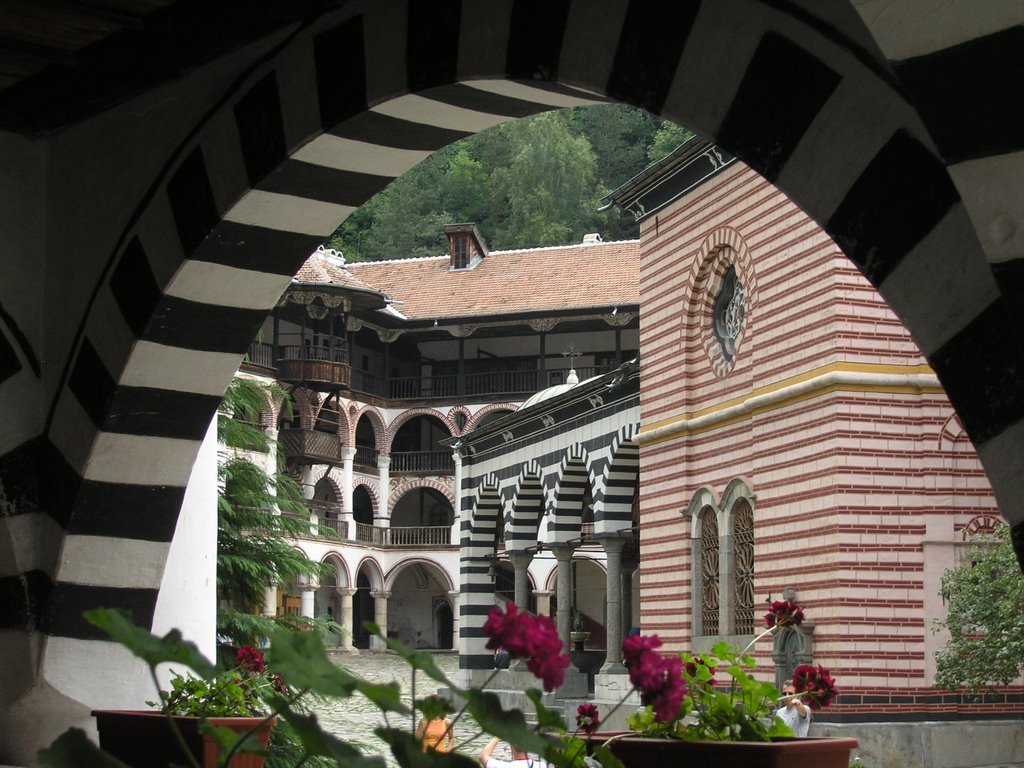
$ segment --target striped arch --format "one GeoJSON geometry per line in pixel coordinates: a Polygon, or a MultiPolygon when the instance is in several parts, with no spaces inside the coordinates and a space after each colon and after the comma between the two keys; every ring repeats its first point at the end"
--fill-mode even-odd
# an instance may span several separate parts
{"type": "MultiPolygon", "coordinates": [[[[417,565],[426,566],[438,574],[443,580],[443,589],[447,594],[455,590],[455,586],[451,579],[450,575],[443,565],[429,557],[414,557],[412,558],[404,558],[390,569],[385,575],[385,588],[389,591],[393,588],[394,582],[401,573],[409,567],[417,565]]],[[[450,600],[450,595],[446,594],[446,598],[450,600]]]]}
{"type": "Polygon", "coordinates": [[[366,556],[360,561],[353,571],[355,578],[354,584],[358,582],[358,577],[361,572],[365,573],[370,583],[370,592],[383,591],[385,582],[383,570],[377,560],[371,556],[366,556]]]}
{"type": "MultiPolygon", "coordinates": [[[[316,421],[316,415],[320,406],[320,397],[318,393],[301,388],[295,390],[291,393],[292,403],[292,413],[299,417],[300,429],[312,429],[316,421]]],[[[282,410],[279,414],[279,419],[285,416],[282,410]]]]}
{"type": "Polygon", "coordinates": [[[448,413],[448,418],[457,431],[454,433],[456,436],[464,434],[469,423],[472,417],[472,413],[468,407],[461,404],[452,407],[448,413]],[[464,426],[460,429],[458,426],[458,421],[461,416],[464,426]]]}
{"type": "MultiPolygon", "coordinates": [[[[356,0],[280,27],[244,47],[248,55],[223,57],[220,84],[202,80],[212,66],[183,73],[174,84],[187,104],[145,103],[154,112],[175,109],[151,177],[126,179],[112,234],[88,244],[100,263],[90,276],[83,262],[83,293],[59,308],[67,330],[53,331],[52,385],[44,387],[30,344],[8,355],[0,395],[14,409],[44,413],[43,423],[17,418],[0,442],[0,477],[12,481],[36,471],[47,479],[12,501],[16,513],[45,516],[45,524],[4,524],[10,552],[36,552],[29,566],[7,555],[5,575],[20,633],[67,639],[65,654],[35,664],[43,677],[74,654],[75,642],[110,642],[80,615],[98,605],[128,609],[142,625],[151,625],[164,569],[149,567],[167,556],[193,462],[224,391],[251,339],[303,260],[361,203],[430,153],[483,128],[543,110],[606,98],[624,101],[691,127],[748,163],[819,222],[908,324],[915,341],[936,371],[989,473],[1003,514],[1015,525],[1024,523],[1019,458],[1024,452],[1024,346],[1014,335],[1020,293],[1019,236],[1002,212],[999,188],[1016,189],[1016,159],[1024,145],[1010,99],[982,101],[978,117],[973,82],[998,79],[1007,62],[988,63],[974,45],[981,36],[939,26],[931,39],[896,29],[901,20],[859,18],[855,5],[824,12],[815,5],[734,0],[728,3],[610,4],[611,13],[591,13],[583,3],[436,3],[356,0]],[[967,69],[974,77],[950,78],[943,73],[967,69]]],[[[999,17],[984,33],[997,51],[1020,49],[1020,22],[999,17]]],[[[40,328],[59,325],[40,309],[40,328]]]]}
{"type": "Polygon", "coordinates": [[[544,511],[543,473],[537,460],[531,460],[522,470],[515,486],[511,504],[511,516],[506,524],[505,545],[507,551],[512,552],[527,550],[537,546],[538,531],[544,511]]]}
{"type": "Polygon", "coordinates": [[[444,483],[432,478],[412,478],[401,483],[390,491],[387,514],[391,519],[395,507],[404,495],[414,490],[422,488],[429,488],[435,490],[446,498],[454,511],[455,505],[455,495],[450,483],[444,483]]]}
{"type": "Polygon", "coordinates": [[[348,567],[340,553],[331,550],[322,557],[321,562],[329,564],[334,567],[336,575],[336,585],[340,588],[346,588],[354,585],[355,582],[349,572],[348,567]]]}
{"type": "Polygon", "coordinates": [[[445,414],[435,409],[429,408],[414,408],[402,412],[388,427],[384,436],[380,451],[390,453],[394,438],[401,426],[411,420],[420,416],[427,416],[435,418],[447,428],[451,436],[455,436],[458,432],[457,426],[449,414],[445,414]]]}
{"type": "Polygon", "coordinates": [[[594,487],[594,480],[588,468],[589,459],[584,448],[577,443],[569,449],[562,461],[555,485],[550,519],[547,527],[550,544],[564,544],[581,539],[583,504],[586,489],[594,487]]]}
{"type": "Polygon", "coordinates": [[[723,522],[723,530],[731,530],[732,525],[731,520],[732,512],[738,502],[745,500],[753,509],[756,497],[748,481],[743,478],[734,478],[727,484],[722,496],[719,507],[724,516],[723,522]]]}
{"type": "Polygon", "coordinates": [[[314,483],[319,482],[321,480],[326,479],[334,491],[337,499],[339,500],[343,499],[341,471],[339,468],[331,466],[324,466],[323,470],[318,473],[314,474],[314,483]]]}
{"type": "Polygon", "coordinates": [[[469,432],[476,428],[488,415],[498,412],[504,412],[511,413],[518,410],[518,405],[511,403],[493,403],[485,406],[473,414],[464,429],[463,432],[469,432]]]}
{"type": "Polygon", "coordinates": [[[483,478],[469,504],[464,502],[463,508],[469,510],[469,515],[463,515],[460,554],[460,587],[461,595],[460,618],[460,668],[474,670],[488,670],[493,668],[493,654],[486,650],[482,629],[488,608],[494,605],[494,592],[495,588],[492,559],[495,554],[495,543],[502,502],[498,480],[492,472],[483,478]]]}
{"type": "Polygon", "coordinates": [[[359,408],[350,405],[349,431],[345,445],[355,447],[356,433],[359,421],[365,416],[373,426],[375,438],[375,449],[381,452],[385,443],[387,428],[384,418],[378,409],[370,404],[359,408]]]}
{"type": "Polygon", "coordinates": [[[373,508],[373,513],[375,518],[379,516],[381,512],[379,490],[377,482],[366,479],[363,475],[354,475],[353,480],[353,492],[360,487],[364,488],[370,497],[373,508]]]}
{"type": "Polygon", "coordinates": [[[638,429],[638,425],[631,424],[623,427],[615,436],[610,447],[610,461],[605,467],[601,492],[595,495],[595,535],[631,529],[633,502],[637,491],[640,459],[639,446],[633,439],[638,429]]]}

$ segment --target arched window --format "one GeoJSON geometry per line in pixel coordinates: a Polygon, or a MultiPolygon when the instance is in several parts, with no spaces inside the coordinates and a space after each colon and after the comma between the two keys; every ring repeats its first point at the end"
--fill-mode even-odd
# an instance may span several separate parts
{"type": "Polygon", "coordinates": [[[707,507],[701,514],[700,552],[701,634],[706,635],[717,635],[719,631],[719,535],[716,511],[707,507]]]}
{"type": "Polygon", "coordinates": [[[753,514],[749,501],[744,499],[737,502],[732,517],[734,556],[733,581],[733,596],[734,630],[736,634],[754,634],[754,537],[753,514]]]}

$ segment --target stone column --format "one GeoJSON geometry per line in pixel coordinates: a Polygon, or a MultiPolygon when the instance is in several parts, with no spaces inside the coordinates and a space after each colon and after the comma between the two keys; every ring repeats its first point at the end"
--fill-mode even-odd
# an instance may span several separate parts
{"type": "MultiPolygon", "coordinates": [[[[278,440],[279,431],[274,427],[269,427],[264,431],[268,441],[268,449],[266,463],[266,471],[269,477],[274,477],[278,471],[277,460],[278,440]]],[[[274,493],[273,485],[271,486],[270,493],[274,493]]]]}
{"type": "Polygon", "coordinates": [[[375,525],[382,527],[390,527],[389,506],[389,497],[390,493],[389,484],[390,480],[389,469],[392,457],[381,455],[378,458],[378,487],[379,507],[374,518],[375,525]]]}
{"type": "Polygon", "coordinates": [[[524,552],[509,552],[508,557],[514,568],[514,587],[515,603],[520,610],[528,610],[529,585],[528,568],[533,558],[532,554],[524,552]]]}
{"type": "Polygon", "coordinates": [[[338,588],[336,590],[340,597],[341,603],[341,615],[339,618],[339,622],[343,628],[341,635],[340,649],[347,652],[358,653],[358,649],[353,644],[354,636],[353,615],[353,598],[357,592],[357,588],[338,588]]]}
{"type": "Polygon", "coordinates": [[[270,585],[264,588],[264,599],[262,613],[263,617],[274,618],[277,614],[277,608],[278,590],[276,585],[270,585]]]}
{"type": "Polygon", "coordinates": [[[537,615],[543,615],[550,616],[551,612],[551,605],[550,605],[552,593],[551,591],[543,590],[535,590],[534,593],[537,603],[537,615]]]}
{"type": "Polygon", "coordinates": [[[341,448],[342,468],[342,513],[346,520],[345,525],[348,529],[348,521],[352,520],[352,527],[347,538],[356,539],[355,528],[353,502],[354,487],[353,482],[353,467],[356,448],[341,448]]]}
{"type": "Polygon", "coordinates": [[[622,600],[621,591],[621,557],[624,544],[624,540],[614,534],[600,539],[606,553],[606,615],[607,619],[606,632],[607,657],[601,673],[625,674],[627,669],[622,665],[620,651],[622,638],[621,609],[622,600]]]}
{"type": "Polygon", "coordinates": [[[453,649],[461,652],[460,623],[460,613],[461,609],[460,602],[461,591],[455,590],[448,593],[452,608],[453,616],[453,625],[452,629],[453,637],[453,649]]]}
{"type": "Polygon", "coordinates": [[[556,585],[557,611],[556,623],[559,636],[562,640],[566,651],[571,649],[570,635],[571,627],[572,597],[572,575],[571,566],[574,549],[571,545],[561,544],[553,544],[548,547],[552,552],[558,564],[556,585]]]}
{"type": "Polygon", "coordinates": [[[300,612],[302,617],[311,619],[314,618],[314,598],[317,585],[301,585],[300,601],[300,612]]]}
{"type": "MultiPolygon", "coordinates": [[[[306,501],[312,500],[314,496],[315,490],[314,469],[312,465],[307,465],[302,467],[302,473],[301,480],[303,496],[306,501]]],[[[315,530],[313,526],[319,524],[319,517],[313,509],[309,507],[308,516],[309,514],[310,535],[315,535],[315,530]]]]}
{"type": "MultiPolygon", "coordinates": [[[[386,637],[387,631],[388,605],[388,599],[391,593],[387,591],[370,592],[374,600],[375,616],[374,620],[382,632],[386,637]]],[[[371,650],[383,651],[387,648],[381,637],[376,636],[371,637],[371,650]]]]}
{"type": "Polygon", "coordinates": [[[456,449],[453,453],[454,470],[453,489],[454,504],[453,515],[453,520],[450,538],[450,543],[455,544],[460,543],[461,530],[461,489],[463,476],[462,455],[461,451],[456,449]]]}

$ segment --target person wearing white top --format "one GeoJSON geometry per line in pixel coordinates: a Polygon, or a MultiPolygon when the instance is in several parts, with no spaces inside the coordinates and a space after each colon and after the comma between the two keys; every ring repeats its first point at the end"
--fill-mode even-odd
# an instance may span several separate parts
{"type": "Polygon", "coordinates": [[[812,717],[810,708],[796,696],[795,686],[790,682],[784,685],[782,691],[783,697],[792,697],[786,699],[785,705],[776,711],[776,715],[793,731],[794,735],[801,738],[807,736],[812,717]]]}
{"type": "Polygon", "coordinates": [[[500,741],[496,736],[486,745],[479,755],[479,760],[484,768],[549,768],[549,763],[539,758],[531,758],[527,753],[510,744],[512,760],[508,761],[492,757],[493,752],[500,741]]]}

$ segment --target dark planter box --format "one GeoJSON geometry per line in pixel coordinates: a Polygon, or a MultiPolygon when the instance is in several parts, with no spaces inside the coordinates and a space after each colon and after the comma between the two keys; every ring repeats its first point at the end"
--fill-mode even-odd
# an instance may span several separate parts
{"type": "MultiPolygon", "coordinates": [[[[163,712],[145,710],[97,710],[92,712],[98,727],[100,748],[133,768],[167,768],[172,765],[190,765],[163,712]]],[[[203,735],[198,730],[199,717],[174,717],[190,752],[204,768],[217,768],[218,744],[203,735]]],[[[237,718],[211,717],[206,720],[213,725],[229,727],[239,733],[245,733],[263,721],[263,718],[237,718]]],[[[250,753],[235,753],[229,768],[262,768],[266,759],[262,756],[250,753]]],[[[274,721],[270,721],[251,736],[266,748],[274,721]]]]}
{"type": "MultiPolygon", "coordinates": [[[[715,768],[834,768],[848,768],[851,751],[858,746],[857,740],[848,738],[800,738],[780,739],[770,742],[733,742],[687,741],[626,735],[612,742],[608,748],[629,768],[650,768],[654,766],[684,765],[707,766],[715,768]]],[[[588,740],[590,747],[599,746],[614,734],[593,734],[588,740]]]]}

